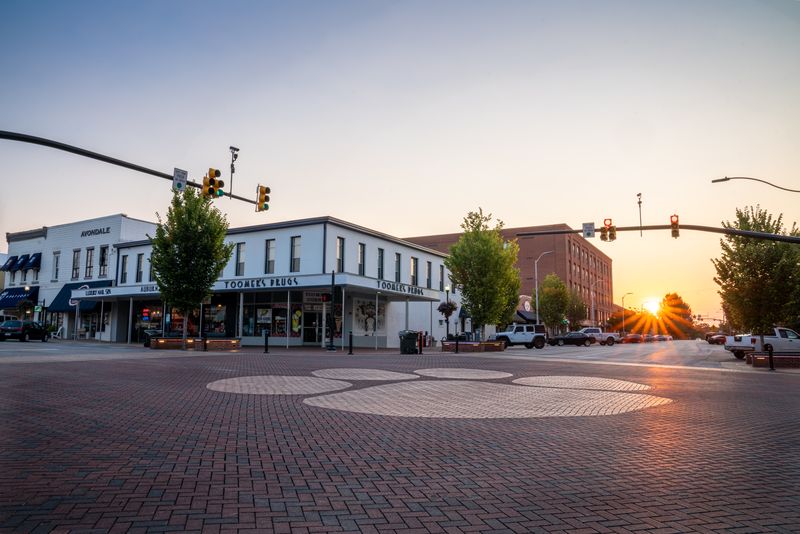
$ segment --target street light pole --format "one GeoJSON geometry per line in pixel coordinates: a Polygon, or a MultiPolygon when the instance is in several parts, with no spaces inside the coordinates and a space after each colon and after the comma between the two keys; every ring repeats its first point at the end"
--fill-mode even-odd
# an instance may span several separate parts
{"type": "Polygon", "coordinates": [[[725,182],[731,180],[748,180],[757,181],[785,191],[791,192],[800,193],[800,190],[795,190],[786,188],[776,185],[764,180],[755,178],[747,177],[723,177],[725,178],[716,179],[712,180],[712,183],[716,183],[725,182]]]}
{"type": "Polygon", "coordinates": [[[624,336],[626,332],[625,327],[625,296],[634,294],[631,292],[627,292],[629,293],[625,293],[622,297],[622,332],[624,336]]]}
{"type": "MultiPolygon", "coordinates": [[[[445,340],[449,340],[449,315],[446,315],[446,336],[445,340]]],[[[450,285],[446,285],[445,287],[446,295],[446,304],[449,308],[449,299],[450,285]]]]}
{"type": "Polygon", "coordinates": [[[592,283],[591,288],[591,300],[592,316],[591,318],[593,326],[597,326],[596,316],[595,309],[595,287],[598,282],[605,281],[601,278],[598,278],[592,283]]]}
{"type": "Polygon", "coordinates": [[[541,253],[534,263],[535,263],[535,302],[536,320],[536,324],[541,324],[539,313],[539,300],[538,277],[538,261],[545,255],[553,252],[552,250],[541,253]]]}

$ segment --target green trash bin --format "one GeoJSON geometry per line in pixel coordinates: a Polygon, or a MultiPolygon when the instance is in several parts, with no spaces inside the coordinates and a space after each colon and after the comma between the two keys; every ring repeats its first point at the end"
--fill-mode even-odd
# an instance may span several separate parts
{"type": "Polygon", "coordinates": [[[401,354],[417,354],[418,338],[419,332],[411,330],[403,330],[399,332],[401,354]]]}

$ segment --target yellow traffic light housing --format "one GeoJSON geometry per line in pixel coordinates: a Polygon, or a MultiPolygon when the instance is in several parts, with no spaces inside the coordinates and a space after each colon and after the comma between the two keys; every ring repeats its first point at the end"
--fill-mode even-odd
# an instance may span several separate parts
{"type": "Polygon", "coordinates": [[[616,228],[612,226],[612,219],[606,218],[604,221],[603,226],[600,230],[601,236],[601,240],[604,241],[614,240],[616,237],[616,228]],[[611,230],[613,227],[613,235],[611,230]]]}
{"type": "Polygon", "coordinates": [[[601,241],[608,241],[608,230],[605,226],[600,228],[600,237],[601,241]]]}
{"type": "Polygon", "coordinates": [[[218,169],[208,168],[208,174],[204,178],[203,182],[202,195],[208,198],[216,198],[224,195],[222,189],[224,186],[224,182],[219,179],[221,173],[218,169]]]}
{"type": "Polygon", "coordinates": [[[615,225],[611,225],[608,229],[608,240],[613,242],[616,238],[616,227],[615,225]]]}
{"type": "Polygon", "coordinates": [[[670,215],[671,234],[673,238],[679,238],[679,218],[677,214],[670,215]]]}
{"type": "Polygon", "coordinates": [[[258,185],[257,189],[256,210],[257,212],[269,210],[269,203],[270,199],[269,195],[271,192],[271,188],[267,186],[258,185]]]}

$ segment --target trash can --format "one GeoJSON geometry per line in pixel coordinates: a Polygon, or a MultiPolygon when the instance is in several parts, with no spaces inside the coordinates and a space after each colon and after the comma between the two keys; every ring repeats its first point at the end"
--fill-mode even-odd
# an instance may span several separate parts
{"type": "Polygon", "coordinates": [[[417,345],[419,332],[411,330],[403,330],[399,332],[400,340],[400,350],[401,354],[417,354],[417,345]]]}

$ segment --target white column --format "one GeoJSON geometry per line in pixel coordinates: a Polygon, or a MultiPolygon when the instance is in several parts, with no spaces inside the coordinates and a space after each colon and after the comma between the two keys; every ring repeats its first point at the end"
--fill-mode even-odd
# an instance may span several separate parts
{"type": "MultiPolygon", "coordinates": [[[[346,291],[344,286],[342,286],[342,328],[343,328],[342,332],[341,341],[340,345],[342,350],[344,349],[345,345],[345,339],[347,330],[346,325],[346,318],[347,316],[345,303],[346,301],[346,291]]],[[[352,329],[352,318],[350,328],[352,329]]]]}
{"type": "Polygon", "coordinates": [[[243,315],[244,297],[244,293],[240,292],[239,306],[238,315],[238,332],[237,337],[242,337],[243,331],[243,315]]]}

